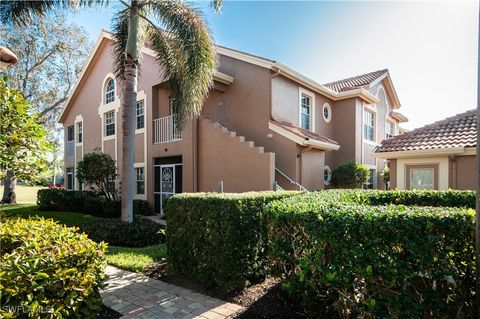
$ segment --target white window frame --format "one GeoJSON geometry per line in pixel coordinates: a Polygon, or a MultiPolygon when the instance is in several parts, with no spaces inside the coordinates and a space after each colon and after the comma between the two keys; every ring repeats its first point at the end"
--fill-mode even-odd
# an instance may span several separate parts
{"type": "Polygon", "coordinates": [[[309,97],[311,103],[310,107],[309,122],[309,129],[307,130],[314,132],[315,130],[315,94],[312,92],[304,89],[300,87],[299,90],[299,99],[298,110],[299,118],[298,122],[300,128],[304,128],[302,126],[302,96],[304,95],[309,97]]]}
{"type": "Polygon", "coordinates": [[[110,77],[106,80],[105,85],[104,102],[104,104],[108,104],[114,102],[116,98],[115,93],[116,95],[116,86],[115,79],[114,79],[110,77]],[[113,87],[109,87],[111,82],[113,82],[113,87]]]}
{"type": "Polygon", "coordinates": [[[385,138],[387,139],[392,137],[395,136],[395,124],[392,122],[388,120],[386,121],[385,130],[385,138]],[[387,129],[390,125],[391,130],[390,134],[387,129]]]}
{"type": "Polygon", "coordinates": [[[76,122],[76,142],[77,146],[83,144],[84,137],[83,130],[83,121],[80,121],[76,122]]]}
{"type": "Polygon", "coordinates": [[[139,100],[138,100],[136,104],[136,124],[135,122],[136,131],[144,130],[145,126],[145,100],[143,99],[139,100]],[[139,128],[138,125],[140,116],[142,118],[143,122],[143,126],[139,128]],[[142,111],[142,112],[139,116],[139,109],[143,110],[142,111]],[[139,108],[139,106],[141,103],[143,107],[139,108]]]}
{"type": "Polygon", "coordinates": [[[135,167],[135,176],[136,180],[135,187],[135,191],[136,195],[145,195],[145,167],[141,166],[137,166],[139,167],[135,167]],[[138,184],[139,182],[143,183],[143,193],[139,193],[138,190],[138,184]],[[142,175],[141,173],[142,178],[143,179],[139,180],[139,175],[138,170],[142,169],[140,170],[142,170],[142,175]]]}
{"type": "Polygon", "coordinates": [[[69,125],[68,127],[67,125],[66,144],[66,155],[65,153],[66,158],[71,158],[75,157],[75,125],[69,125]],[[72,137],[73,138],[69,139],[70,132],[70,128],[72,133],[72,137]]]}
{"type": "Polygon", "coordinates": [[[331,107],[329,103],[325,102],[323,105],[322,110],[322,114],[323,118],[326,123],[330,123],[332,118],[332,111],[331,107]],[[325,110],[329,111],[328,112],[328,117],[325,116],[325,110]]]}
{"type": "Polygon", "coordinates": [[[104,128],[103,133],[105,138],[109,138],[110,137],[114,138],[116,134],[116,114],[115,110],[113,110],[104,113],[104,128]],[[114,134],[107,134],[107,130],[109,125],[113,125],[114,128],[113,133],[114,134]],[[113,116],[108,116],[111,115],[113,116]]]}
{"type": "Polygon", "coordinates": [[[66,174],[65,189],[68,190],[73,191],[75,188],[75,182],[74,169],[73,167],[70,167],[66,168],[66,174]],[[69,187],[68,178],[69,180],[69,175],[73,176],[72,177],[72,181],[71,188],[69,187]]]}
{"type": "Polygon", "coordinates": [[[376,143],[376,135],[377,125],[376,121],[377,113],[373,110],[364,107],[362,116],[363,118],[362,124],[363,124],[362,130],[363,134],[363,140],[367,142],[374,143],[376,143]],[[367,126],[366,121],[366,114],[369,113],[372,115],[372,125],[367,125],[372,128],[372,140],[366,138],[366,131],[367,133],[366,126],[367,126]]]}
{"type": "Polygon", "coordinates": [[[332,173],[330,168],[327,164],[326,166],[325,164],[323,172],[323,177],[324,185],[329,186],[331,182],[332,173]],[[327,172],[327,179],[325,179],[325,172],[327,172]]]}

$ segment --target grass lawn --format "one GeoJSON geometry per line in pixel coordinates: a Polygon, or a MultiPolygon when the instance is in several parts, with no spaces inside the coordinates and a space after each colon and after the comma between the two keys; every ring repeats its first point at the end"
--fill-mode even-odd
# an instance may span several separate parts
{"type": "Polygon", "coordinates": [[[81,213],[74,212],[54,211],[37,211],[36,205],[18,204],[14,205],[0,205],[0,212],[8,217],[17,217],[26,218],[36,216],[47,218],[51,218],[59,222],[68,226],[72,226],[79,222],[88,221],[96,219],[96,217],[89,215],[81,213]]]}
{"type": "MultiPolygon", "coordinates": [[[[17,185],[16,188],[17,202],[20,203],[32,203],[32,204],[36,203],[37,197],[37,191],[41,189],[44,189],[46,187],[38,186],[29,186],[17,185]]],[[[0,196],[3,195],[3,189],[4,189],[3,185],[0,185],[0,196]]]]}
{"type": "Polygon", "coordinates": [[[140,272],[144,267],[153,262],[160,261],[166,257],[166,244],[160,244],[159,245],[137,248],[133,248],[119,247],[113,246],[109,247],[106,256],[108,264],[127,270],[136,272],[140,272]]]}

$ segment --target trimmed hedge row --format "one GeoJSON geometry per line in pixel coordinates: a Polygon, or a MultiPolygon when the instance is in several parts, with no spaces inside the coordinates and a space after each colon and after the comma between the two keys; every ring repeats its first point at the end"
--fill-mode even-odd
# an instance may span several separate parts
{"type": "Polygon", "coordinates": [[[473,312],[474,270],[474,210],[447,208],[395,206],[365,206],[322,201],[318,193],[272,202],[267,209],[270,258],[286,278],[284,288],[293,295],[300,298],[313,315],[319,309],[334,308],[342,317],[383,318],[448,318],[469,317],[473,312]]]}
{"type": "Polygon", "coordinates": [[[84,232],[93,240],[97,242],[104,241],[113,246],[132,247],[142,247],[159,244],[165,241],[165,236],[162,231],[163,226],[146,218],[140,217],[134,219],[132,223],[124,223],[119,219],[105,218],[97,219],[93,221],[86,221],[78,224],[79,229],[84,232]]]}
{"type": "Polygon", "coordinates": [[[2,248],[0,255],[0,317],[5,318],[21,317],[44,318],[94,318],[102,306],[102,301],[99,291],[103,286],[106,276],[103,271],[106,265],[105,255],[106,245],[102,243],[98,244],[89,239],[85,234],[80,234],[73,228],[68,228],[51,220],[37,219],[7,219],[2,221],[2,226],[0,230],[0,244],[2,248]]]}
{"type": "Polygon", "coordinates": [[[476,200],[474,191],[462,190],[435,191],[431,190],[399,191],[365,190],[352,189],[348,190],[329,190],[316,192],[320,199],[335,202],[345,202],[358,204],[375,205],[387,205],[392,204],[397,205],[420,206],[449,207],[458,207],[475,208],[475,204],[476,200]]]}
{"type": "Polygon", "coordinates": [[[206,285],[216,285],[226,288],[237,288],[245,286],[248,281],[254,280],[265,275],[267,271],[266,244],[266,231],[263,214],[265,205],[273,200],[293,196],[296,192],[277,193],[273,192],[258,192],[254,193],[234,194],[205,193],[187,194],[176,195],[168,200],[165,209],[168,222],[166,240],[168,248],[168,257],[169,265],[176,271],[201,282],[206,285]]]}
{"type": "MultiPolygon", "coordinates": [[[[93,192],[85,191],[69,191],[58,189],[43,189],[38,191],[37,200],[38,209],[45,211],[71,211],[80,212],[101,217],[120,217],[120,202],[114,202],[100,196],[93,192]]],[[[147,216],[152,214],[152,212],[147,201],[141,200],[133,200],[133,210],[134,214],[147,216]]]]}

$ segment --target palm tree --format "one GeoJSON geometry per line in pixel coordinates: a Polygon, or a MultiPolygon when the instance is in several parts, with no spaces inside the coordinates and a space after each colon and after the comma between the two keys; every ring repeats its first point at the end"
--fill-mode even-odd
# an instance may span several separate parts
{"type": "MultiPolygon", "coordinates": [[[[121,5],[113,20],[115,72],[121,86],[121,106],[122,110],[123,144],[121,179],[121,219],[126,222],[133,221],[134,159],[135,117],[136,108],[137,80],[140,66],[139,53],[142,46],[148,44],[156,53],[156,59],[164,71],[164,75],[172,95],[172,109],[178,116],[180,129],[186,118],[198,115],[211,84],[216,64],[214,45],[209,30],[202,19],[200,11],[181,1],[160,0],[133,0],[127,1],[119,0],[121,5]],[[152,19],[159,22],[161,27],[154,23],[152,19]]],[[[108,0],[53,0],[49,1],[0,1],[0,21],[5,24],[26,25],[33,15],[41,16],[56,10],[74,10],[78,8],[110,5],[108,0]]],[[[212,0],[212,7],[217,12],[221,7],[223,0],[212,0]]]]}

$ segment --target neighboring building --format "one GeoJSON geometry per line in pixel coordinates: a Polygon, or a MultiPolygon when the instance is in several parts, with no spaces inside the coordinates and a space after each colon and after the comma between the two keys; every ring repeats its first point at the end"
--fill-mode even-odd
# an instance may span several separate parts
{"type": "Polygon", "coordinates": [[[437,190],[456,189],[467,189],[474,190],[476,186],[476,163],[475,159],[476,149],[476,110],[471,110],[466,112],[405,133],[401,135],[383,141],[380,147],[375,150],[375,157],[388,160],[390,169],[391,189],[433,189],[437,190]]]}
{"type": "MultiPolygon", "coordinates": [[[[372,150],[385,138],[399,134],[399,123],[408,120],[398,112],[400,105],[388,71],[383,70],[344,80],[322,85],[277,62],[234,50],[217,46],[219,68],[214,77],[214,85],[204,105],[200,118],[187,121],[182,132],[175,131],[175,115],[171,113],[168,90],[156,63],[154,52],[147,48],[142,49],[142,71],[139,78],[138,91],[135,167],[137,179],[136,198],[146,199],[153,204],[156,212],[161,212],[163,199],[179,192],[218,191],[221,182],[224,192],[239,192],[274,189],[277,185],[285,189],[297,189],[301,186],[309,190],[322,189],[329,184],[332,169],[349,160],[354,160],[371,168],[374,176],[366,187],[384,187],[377,184],[379,173],[386,161],[374,159],[372,150]]],[[[113,157],[120,166],[122,153],[120,93],[113,72],[113,61],[110,54],[111,34],[103,31],[89,60],[75,88],[60,117],[65,129],[65,180],[67,189],[81,189],[75,177],[75,165],[85,154],[99,148],[113,157]]]]}

